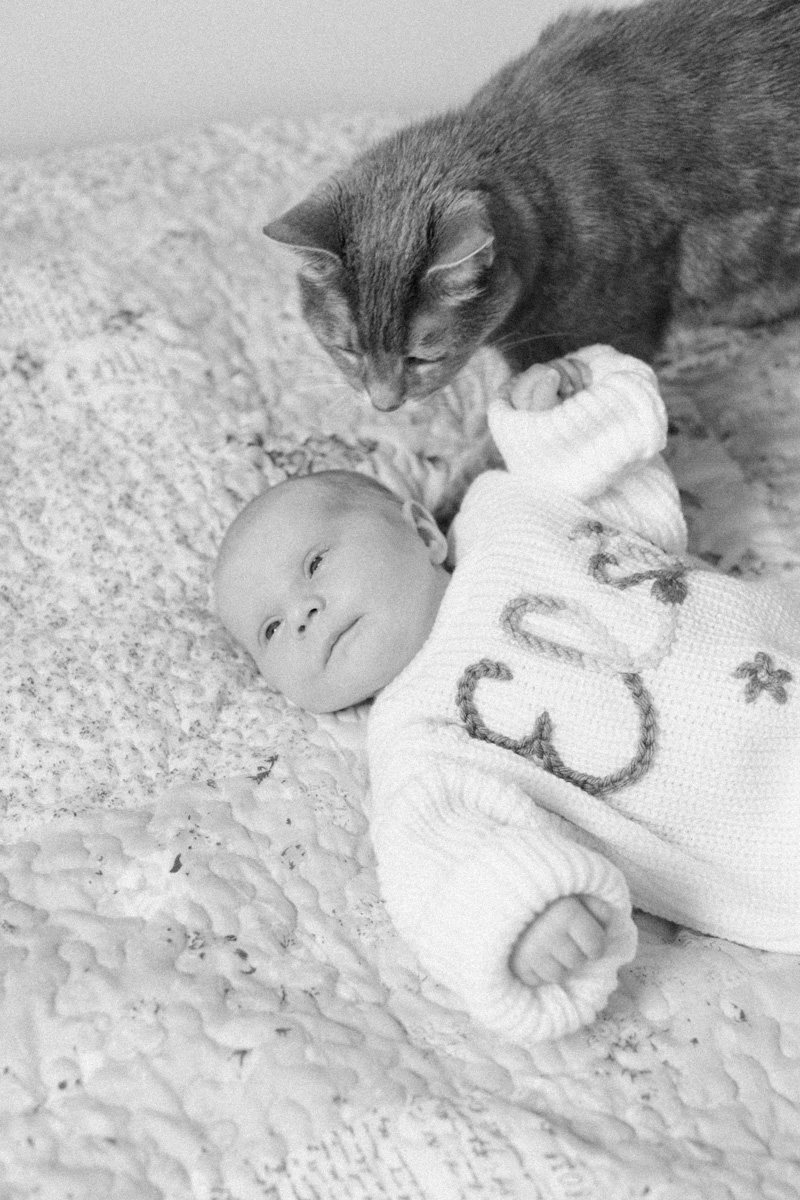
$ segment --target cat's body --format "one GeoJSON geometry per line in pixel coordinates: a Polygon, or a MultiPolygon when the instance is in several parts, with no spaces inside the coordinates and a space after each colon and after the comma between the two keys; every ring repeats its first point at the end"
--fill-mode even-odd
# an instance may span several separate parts
{"type": "Polygon", "coordinates": [[[268,235],[301,251],[300,282],[305,319],[354,385],[368,391],[376,407],[387,409],[441,387],[485,342],[498,346],[517,370],[596,341],[651,359],[672,316],[696,322],[754,323],[800,308],[800,0],[651,0],[634,8],[566,16],[545,31],[535,48],[502,70],[464,108],[403,129],[359,156],[349,169],[267,228],[268,235]]]}

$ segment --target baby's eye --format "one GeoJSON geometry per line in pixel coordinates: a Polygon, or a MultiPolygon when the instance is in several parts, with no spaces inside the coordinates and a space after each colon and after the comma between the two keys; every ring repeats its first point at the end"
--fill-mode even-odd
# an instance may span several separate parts
{"type": "Polygon", "coordinates": [[[309,576],[313,575],[321,564],[323,555],[320,553],[314,555],[309,562],[308,569],[309,576]]]}
{"type": "Polygon", "coordinates": [[[262,634],[262,640],[264,643],[268,643],[277,631],[280,624],[279,620],[272,620],[264,628],[262,634]]]}

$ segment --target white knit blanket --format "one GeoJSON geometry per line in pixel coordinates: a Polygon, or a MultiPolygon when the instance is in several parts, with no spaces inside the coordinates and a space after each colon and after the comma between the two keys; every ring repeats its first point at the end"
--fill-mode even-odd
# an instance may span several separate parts
{"type": "MultiPolygon", "coordinates": [[[[640,950],[603,1017],[589,1030],[534,1050],[502,1043],[463,1016],[392,931],[379,897],[363,804],[363,713],[312,719],[271,696],[209,611],[209,578],[216,547],[231,517],[266,483],[315,465],[360,467],[434,505],[455,501],[485,458],[483,407],[505,368],[485,353],[441,399],[384,416],[368,409],[343,385],[300,321],[291,264],[261,236],[261,226],[390,123],[326,118],[300,125],[270,122],[249,130],[224,127],[148,147],[116,147],[0,167],[0,422],[2,687],[0,691],[0,1198],[54,1200],[376,1200],[634,1200],[795,1200],[800,1192],[800,958],[759,953],[640,917],[640,950]]],[[[674,417],[670,456],[682,486],[694,547],[733,571],[779,573],[800,582],[800,324],[791,322],[768,331],[675,336],[661,372],[674,417]]]]}

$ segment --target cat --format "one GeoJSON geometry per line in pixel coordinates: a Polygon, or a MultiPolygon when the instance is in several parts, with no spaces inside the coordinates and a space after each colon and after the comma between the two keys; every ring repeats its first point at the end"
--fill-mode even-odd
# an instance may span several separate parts
{"type": "Polygon", "coordinates": [[[751,324],[785,315],[800,307],[800,0],[649,0],[632,8],[565,14],[545,30],[534,48],[499,71],[464,107],[409,125],[379,142],[264,230],[269,237],[298,251],[301,302],[306,322],[351,383],[385,412],[444,387],[482,344],[494,345],[516,371],[598,341],[652,361],[672,319],[697,324],[751,324]]]}

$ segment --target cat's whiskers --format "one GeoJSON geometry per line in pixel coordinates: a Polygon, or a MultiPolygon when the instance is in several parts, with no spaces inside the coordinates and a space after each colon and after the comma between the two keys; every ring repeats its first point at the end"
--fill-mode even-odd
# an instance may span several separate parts
{"type": "Polygon", "coordinates": [[[297,395],[307,395],[310,399],[320,392],[335,393],[355,397],[359,395],[360,391],[347,381],[340,378],[324,380],[318,376],[308,378],[308,382],[294,381],[290,386],[290,390],[297,395]]]}
{"type": "Polygon", "coordinates": [[[359,394],[358,389],[354,389],[351,385],[343,383],[338,383],[328,382],[315,384],[295,386],[292,390],[304,393],[323,391],[345,391],[351,394],[359,394]]]}
{"type": "Polygon", "coordinates": [[[576,331],[569,329],[557,331],[548,331],[544,333],[515,338],[514,336],[510,334],[490,344],[498,350],[510,349],[535,342],[547,340],[555,338],[575,336],[576,331]]]}

